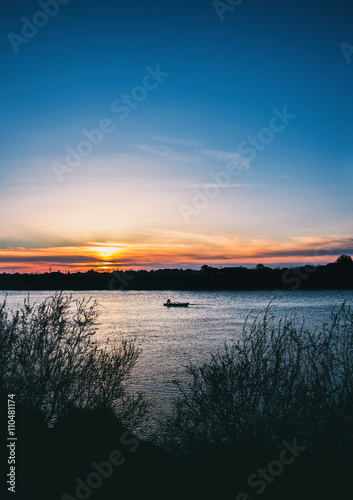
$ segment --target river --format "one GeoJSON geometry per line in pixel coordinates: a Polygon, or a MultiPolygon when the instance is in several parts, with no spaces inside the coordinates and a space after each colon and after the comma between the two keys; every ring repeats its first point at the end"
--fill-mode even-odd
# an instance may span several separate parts
{"type": "MultiPolygon", "coordinates": [[[[137,364],[133,370],[129,385],[131,391],[140,390],[154,407],[148,429],[141,430],[141,434],[146,436],[153,427],[153,419],[170,408],[170,404],[177,391],[173,383],[174,379],[186,380],[185,365],[191,362],[200,364],[208,360],[211,353],[223,348],[225,340],[236,338],[248,314],[260,312],[272,301],[273,313],[279,318],[294,311],[299,320],[304,319],[307,328],[314,328],[329,320],[331,308],[345,301],[349,303],[353,302],[353,291],[330,290],[320,291],[299,291],[254,291],[240,292],[218,291],[214,292],[164,291],[108,291],[72,292],[73,298],[91,297],[97,301],[99,314],[96,337],[98,342],[116,342],[123,338],[134,339],[142,351],[137,364]],[[173,301],[190,302],[189,308],[169,308],[162,306],[168,297],[173,301]]],[[[53,292],[25,292],[9,291],[0,293],[0,298],[7,296],[7,304],[15,310],[29,294],[32,302],[41,302],[53,292]]]]}

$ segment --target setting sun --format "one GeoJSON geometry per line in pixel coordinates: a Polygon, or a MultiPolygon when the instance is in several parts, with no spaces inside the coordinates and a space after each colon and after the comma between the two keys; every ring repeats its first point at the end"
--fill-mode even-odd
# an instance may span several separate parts
{"type": "Polygon", "coordinates": [[[99,257],[103,259],[109,259],[119,253],[121,249],[118,247],[103,246],[99,247],[90,247],[89,249],[94,255],[99,257]]]}

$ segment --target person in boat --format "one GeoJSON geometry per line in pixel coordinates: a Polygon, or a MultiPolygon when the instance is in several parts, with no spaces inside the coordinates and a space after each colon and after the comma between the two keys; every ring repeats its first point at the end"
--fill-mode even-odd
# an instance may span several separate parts
{"type": "Polygon", "coordinates": [[[170,299],[167,299],[167,302],[165,303],[170,304],[171,303],[170,299]]]}

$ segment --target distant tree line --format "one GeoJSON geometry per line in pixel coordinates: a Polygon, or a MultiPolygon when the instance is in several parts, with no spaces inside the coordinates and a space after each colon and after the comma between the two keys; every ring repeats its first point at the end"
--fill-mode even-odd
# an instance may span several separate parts
{"type": "Polygon", "coordinates": [[[286,290],[309,289],[353,289],[353,264],[351,256],[341,255],[335,262],[324,265],[306,265],[294,267],[272,268],[259,263],[254,269],[241,266],[219,268],[204,264],[199,270],[173,268],[153,270],[131,270],[120,272],[99,272],[92,270],[87,272],[65,273],[57,272],[38,274],[0,273],[0,290],[152,290],[286,290]]]}

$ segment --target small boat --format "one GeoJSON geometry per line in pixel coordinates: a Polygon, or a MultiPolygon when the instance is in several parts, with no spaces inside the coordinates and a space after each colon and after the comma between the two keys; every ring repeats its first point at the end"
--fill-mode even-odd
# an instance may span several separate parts
{"type": "Polygon", "coordinates": [[[188,307],[189,303],[173,302],[172,303],[169,299],[167,302],[167,303],[162,304],[167,307],[188,307]]]}

